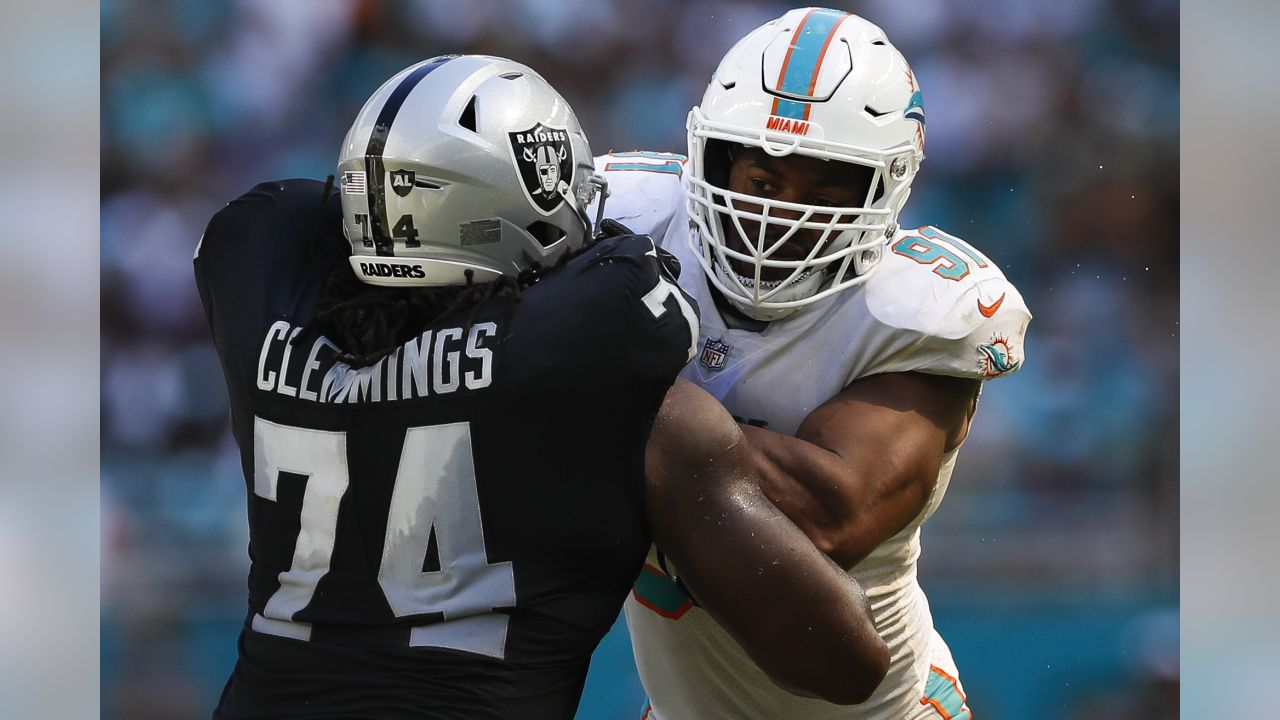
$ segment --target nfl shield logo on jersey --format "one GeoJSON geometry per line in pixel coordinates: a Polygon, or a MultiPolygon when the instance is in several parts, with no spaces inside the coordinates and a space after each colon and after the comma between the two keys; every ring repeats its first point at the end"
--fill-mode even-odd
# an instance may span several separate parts
{"type": "Polygon", "coordinates": [[[702,349],[699,360],[703,366],[712,371],[717,371],[724,368],[727,358],[732,349],[732,345],[725,343],[722,338],[713,339],[708,337],[702,349]]]}
{"type": "Polygon", "coordinates": [[[522,179],[526,196],[543,214],[550,215],[557,210],[571,192],[575,166],[572,146],[567,132],[563,129],[551,128],[539,123],[527,130],[509,133],[512,156],[522,179]]]}

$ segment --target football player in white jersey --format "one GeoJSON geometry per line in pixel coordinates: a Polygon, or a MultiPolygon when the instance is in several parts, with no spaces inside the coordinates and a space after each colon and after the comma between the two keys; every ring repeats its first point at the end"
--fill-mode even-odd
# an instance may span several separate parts
{"type": "Polygon", "coordinates": [[[735,416],[768,468],[761,483],[767,495],[867,590],[878,630],[893,655],[889,673],[866,702],[848,708],[796,696],[777,688],[678,584],[678,572],[655,549],[625,608],[640,675],[648,696],[647,720],[874,718],[878,720],[972,717],[949,649],[934,630],[928,603],[916,579],[920,528],[940,504],[984,382],[1018,370],[1030,314],[1020,294],[988,257],[959,238],[932,227],[901,229],[897,221],[924,156],[923,98],[910,66],[876,25],[844,11],[796,8],[750,33],[728,51],[688,120],[689,156],[639,151],[597,157],[597,169],[610,179],[610,213],[638,233],[649,233],[684,263],[679,283],[704,309],[697,356],[682,374],[714,394],[735,416]]]}

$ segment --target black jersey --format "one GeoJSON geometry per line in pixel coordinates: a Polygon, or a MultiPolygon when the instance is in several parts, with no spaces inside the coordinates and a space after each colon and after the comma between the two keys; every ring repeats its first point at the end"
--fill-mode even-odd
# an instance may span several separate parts
{"type": "Polygon", "coordinates": [[[323,204],[323,222],[337,222],[340,204],[315,181],[262,183],[215,215],[194,258],[196,278],[224,372],[248,491],[250,575],[247,620],[239,641],[239,660],[218,708],[217,717],[570,718],[575,712],[591,653],[614,620],[650,545],[644,519],[643,450],[654,414],[697,338],[695,309],[670,276],[649,238],[632,236],[605,239],[526,290],[519,302],[492,301],[437,323],[370,368],[350,368],[327,339],[302,336],[327,273],[310,248],[323,204]]]}

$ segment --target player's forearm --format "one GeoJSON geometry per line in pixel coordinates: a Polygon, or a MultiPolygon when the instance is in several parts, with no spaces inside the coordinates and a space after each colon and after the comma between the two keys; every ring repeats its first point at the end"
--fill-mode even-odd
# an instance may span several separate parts
{"type": "Polygon", "coordinates": [[[792,692],[840,704],[862,703],[880,683],[890,662],[887,647],[875,631],[868,603],[860,586],[825,556],[749,482],[741,481],[731,487],[709,488],[694,503],[690,497],[677,508],[668,506],[668,517],[654,534],[676,571],[704,608],[734,637],[747,653],[776,684],[792,692]],[[678,519],[679,532],[662,532],[678,519]]]}
{"type": "Polygon", "coordinates": [[[867,603],[857,584],[817,550],[813,543],[765,496],[758,483],[762,455],[753,450],[721,404],[700,388],[681,380],[667,395],[646,448],[647,512],[652,536],[697,598],[774,681],[787,689],[839,703],[856,703],[868,697],[882,678],[888,663],[888,650],[875,631],[867,603]]]}
{"type": "Polygon", "coordinates": [[[756,427],[743,425],[742,429],[749,444],[759,457],[759,482],[764,494],[824,553],[843,567],[849,567],[865,555],[864,543],[857,542],[849,530],[857,515],[857,479],[852,476],[842,459],[834,453],[800,439],[756,427]]]}

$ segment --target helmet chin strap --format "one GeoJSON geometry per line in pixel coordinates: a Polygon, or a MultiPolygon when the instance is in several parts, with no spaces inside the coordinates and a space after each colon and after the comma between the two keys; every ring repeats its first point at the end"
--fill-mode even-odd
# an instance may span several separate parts
{"type": "Polygon", "coordinates": [[[575,213],[584,224],[586,241],[590,241],[599,231],[600,226],[604,218],[605,204],[610,195],[607,178],[593,172],[580,185],[578,196],[573,193],[567,182],[561,180],[556,191],[575,213]],[[587,212],[588,206],[598,197],[596,213],[594,218],[588,217],[587,212]]]}
{"type": "MultiPolygon", "coordinates": [[[[817,292],[828,275],[823,271],[815,271],[791,281],[788,285],[770,298],[769,302],[786,302],[811,296],[817,292]]],[[[781,319],[791,315],[800,310],[801,306],[781,308],[765,308],[757,306],[744,298],[722,293],[740,312],[753,319],[767,322],[781,319]]],[[[721,283],[730,288],[740,285],[750,288],[754,285],[754,280],[738,274],[727,268],[717,259],[712,265],[721,283]]]]}

